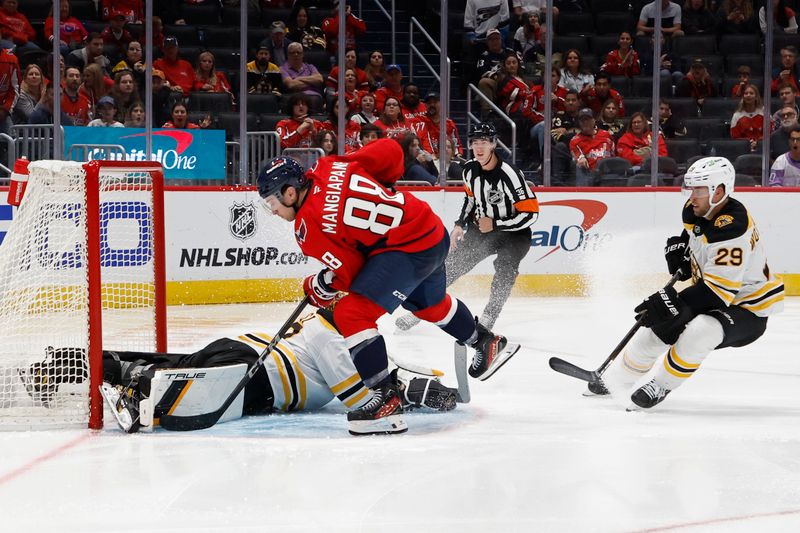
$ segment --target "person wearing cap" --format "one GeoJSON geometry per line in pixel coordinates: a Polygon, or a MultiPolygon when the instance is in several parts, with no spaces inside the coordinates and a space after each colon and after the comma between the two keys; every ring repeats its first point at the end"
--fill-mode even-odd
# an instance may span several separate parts
{"type": "Polygon", "coordinates": [[[104,42],[100,33],[95,32],[91,32],[87,38],[85,46],[71,52],[66,58],[66,66],[70,66],[77,67],[81,72],[88,65],[94,63],[98,64],[104,71],[108,71],[110,65],[110,61],[104,54],[104,42]]]}
{"type": "Polygon", "coordinates": [[[167,36],[164,40],[163,51],[165,56],[153,62],[153,68],[160,70],[164,73],[171,86],[174,90],[180,89],[183,95],[187,97],[192,89],[195,78],[195,74],[194,69],[191,63],[179,57],[179,46],[177,38],[173,36],[167,36]]]}
{"type": "Polygon", "coordinates": [[[281,80],[280,67],[271,61],[271,54],[268,46],[262,44],[257,50],[255,59],[246,64],[248,94],[281,94],[281,80]]]}
{"type": "Polygon", "coordinates": [[[109,96],[104,96],[99,99],[95,106],[96,115],[100,115],[87,124],[88,127],[124,127],[122,123],[118,122],[115,118],[117,110],[116,104],[113,98],[109,96]]]}
{"type": "Polygon", "coordinates": [[[578,113],[579,132],[573,136],[569,143],[570,151],[576,165],[576,186],[594,186],[594,177],[593,172],[599,160],[615,156],[615,144],[611,134],[607,131],[597,128],[593,111],[589,108],[583,108],[578,113]]]}
{"type": "Polygon", "coordinates": [[[717,97],[717,89],[716,85],[709,74],[705,64],[701,58],[697,58],[693,60],[689,71],[677,86],[675,92],[675,97],[693,97],[701,107],[706,97],[717,97]]]}
{"type": "MultiPolygon", "coordinates": [[[[364,21],[353,14],[351,6],[348,4],[345,9],[345,48],[357,49],[357,44],[356,40],[358,36],[366,32],[366,25],[364,21]]],[[[338,49],[339,15],[339,9],[337,5],[332,12],[332,16],[323,20],[321,28],[327,39],[327,50],[331,56],[336,56],[338,49]]]]}
{"type": "Polygon", "coordinates": [[[269,36],[260,43],[260,46],[266,46],[270,53],[271,60],[280,67],[289,60],[288,46],[292,41],[287,38],[286,25],[281,20],[276,20],[269,26],[269,36]]]}
{"type": "Polygon", "coordinates": [[[118,52],[125,49],[125,46],[133,40],[131,34],[125,28],[127,21],[124,13],[113,9],[109,18],[109,25],[104,28],[101,34],[106,46],[112,45],[118,52]]]}
{"type": "MultiPolygon", "coordinates": [[[[497,90],[497,79],[500,68],[503,62],[508,55],[514,53],[512,49],[505,47],[502,40],[501,33],[497,28],[493,28],[487,33],[486,44],[486,49],[480,55],[476,64],[477,84],[479,89],[490,101],[494,102],[497,90]]],[[[487,103],[481,99],[481,106],[485,113],[490,109],[487,103]]]]}
{"type": "Polygon", "coordinates": [[[170,119],[170,112],[174,103],[182,99],[182,90],[175,91],[170,88],[165,75],[161,70],[153,68],[152,73],[152,85],[153,103],[152,107],[153,113],[153,125],[156,126],[163,124],[170,119]]]}
{"type": "MultiPolygon", "coordinates": [[[[433,154],[437,160],[439,156],[440,124],[441,119],[440,110],[440,98],[438,93],[434,92],[429,92],[424,99],[427,109],[426,114],[419,119],[422,124],[421,132],[418,133],[422,147],[427,152],[433,154]]],[[[458,129],[454,121],[449,118],[445,118],[446,140],[450,142],[453,147],[454,152],[459,156],[463,156],[463,148],[458,135],[458,129]]]]}
{"type": "Polygon", "coordinates": [[[738,84],[732,87],[731,94],[730,96],[733,98],[741,98],[744,87],[750,83],[751,72],[751,68],[746,65],[740,65],[737,69],[738,84]]]}
{"type": "Polygon", "coordinates": [[[403,94],[403,87],[402,83],[403,75],[400,65],[396,64],[389,64],[386,68],[386,74],[383,86],[379,88],[375,91],[375,104],[377,113],[381,113],[384,107],[385,101],[390,97],[396,98],[398,101],[402,100],[403,94]]]}

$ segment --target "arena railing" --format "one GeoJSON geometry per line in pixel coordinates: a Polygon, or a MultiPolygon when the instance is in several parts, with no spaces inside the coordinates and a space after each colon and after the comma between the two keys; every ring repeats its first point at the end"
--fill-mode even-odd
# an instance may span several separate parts
{"type": "Polygon", "coordinates": [[[485,95],[473,84],[469,84],[467,92],[467,109],[466,113],[467,119],[467,129],[469,129],[471,122],[482,122],[481,118],[472,112],[472,107],[473,99],[476,98],[489,106],[499,119],[509,124],[511,135],[511,145],[510,147],[503,143],[501,139],[498,139],[497,144],[510,154],[511,164],[516,164],[517,134],[517,127],[515,122],[489,98],[485,95]]]}

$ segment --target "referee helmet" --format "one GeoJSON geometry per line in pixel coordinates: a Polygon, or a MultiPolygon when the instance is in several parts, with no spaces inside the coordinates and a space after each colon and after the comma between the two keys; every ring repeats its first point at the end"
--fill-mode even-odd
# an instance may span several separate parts
{"type": "Polygon", "coordinates": [[[497,136],[497,132],[495,127],[492,123],[484,122],[482,123],[475,123],[471,125],[468,134],[468,139],[470,142],[477,139],[485,139],[493,143],[496,142],[497,136]]]}

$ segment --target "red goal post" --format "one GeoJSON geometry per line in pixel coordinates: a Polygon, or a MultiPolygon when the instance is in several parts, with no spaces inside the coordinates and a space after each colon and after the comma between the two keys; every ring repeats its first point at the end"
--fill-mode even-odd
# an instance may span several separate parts
{"type": "Polygon", "coordinates": [[[26,192],[0,248],[0,319],[6,334],[0,338],[0,429],[40,429],[75,426],[103,427],[103,407],[99,387],[103,379],[102,350],[166,351],[166,319],[163,168],[155,162],[97,161],[86,163],[55,161],[31,162],[26,192]]]}

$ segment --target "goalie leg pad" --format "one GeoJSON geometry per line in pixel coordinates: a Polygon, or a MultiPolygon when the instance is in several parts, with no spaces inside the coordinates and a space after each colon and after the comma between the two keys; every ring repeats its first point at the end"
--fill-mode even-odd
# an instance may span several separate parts
{"type": "Polygon", "coordinates": [[[404,407],[413,408],[424,406],[439,411],[452,411],[456,406],[458,395],[458,391],[442,384],[438,379],[422,376],[398,367],[395,374],[404,404],[404,407]]]}

